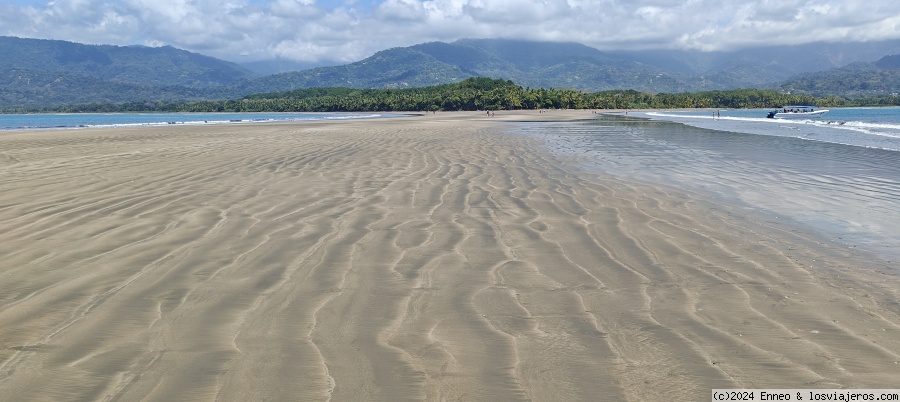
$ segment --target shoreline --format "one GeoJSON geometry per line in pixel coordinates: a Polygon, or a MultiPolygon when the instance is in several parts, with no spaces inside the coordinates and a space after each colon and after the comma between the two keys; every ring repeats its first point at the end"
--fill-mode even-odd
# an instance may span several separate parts
{"type": "Polygon", "coordinates": [[[384,119],[193,126],[34,132],[0,135],[0,223],[7,229],[0,239],[0,399],[134,399],[333,400],[405,399],[656,400],[704,400],[714,388],[892,388],[900,381],[900,280],[867,255],[828,244],[796,227],[670,187],[588,171],[570,157],[553,153],[535,139],[511,133],[505,123],[590,120],[590,111],[502,112],[491,118],[471,111],[384,119]]]}
{"type": "Polygon", "coordinates": [[[656,183],[667,183],[702,198],[709,198],[768,214],[770,219],[789,220],[792,224],[837,242],[842,247],[863,248],[887,261],[897,261],[900,254],[900,232],[894,230],[900,223],[896,218],[900,205],[900,189],[893,185],[893,178],[900,177],[900,167],[893,158],[893,151],[835,144],[802,141],[798,139],[708,128],[694,128],[684,123],[641,119],[623,120],[602,118],[575,128],[556,129],[560,134],[542,135],[539,130],[532,134],[542,139],[553,152],[572,155],[579,166],[624,178],[637,178],[656,183]]]}
{"type": "Polygon", "coordinates": [[[22,132],[97,129],[114,129],[179,125],[197,126],[202,125],[263,123],[296,122],[326,120],[361,119],[369,119],[402,117],[414,115],[408,112],[180,112],[116,112],[114,113],[51,113],[29,114],[0,114],[0,116],[108,116],[148,115],[153,116],[167,115],[178,116],[251,116],[255,115],[264,116],[287,116],[291,115],[308,116],[325,115],[330,116],[317,119],[302,119],[286,120],[264,119],[238,119],[216,120],[209,119],[201,120],[179,120],[107,123],[79,123],[75,125],[37,126],[0,127],[0,134],[10,132],[22,132]]]}
{"type": "Polygon", "coordinates": [[[871,149],[878,149],[894,152],[900,151],[900,144],[897,140],[896,132],[878,132],[885,129],[894,130],[900,128],[896,123],[880,123],[847,121],[833,118],[849,110],[882,110],[887,108],[839,108],[825,117],[805,120],[771,119],[732,113],[753,110],[765,111],[767,109],[741,109],[721,110],[727,114],[713,118],[706,116],[689,115],[679,116],[665,113],[678,111],[662,110],[649,110],[638,113],[638,117],[658,121],[666,121],[675,122],[699,128],[729,132],[738,132],[751,135],[776,136],[871,149]]]}

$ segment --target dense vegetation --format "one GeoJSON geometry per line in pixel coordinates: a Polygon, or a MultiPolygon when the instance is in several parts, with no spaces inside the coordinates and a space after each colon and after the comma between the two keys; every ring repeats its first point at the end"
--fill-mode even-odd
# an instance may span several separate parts
{"type": "Polygon", "coordinates": [[[169,102],[94,103],[48,108],[6,108],[1,111],[9,113],[36,112],[351,112],[374,111],[436,111],[548,109],[729,108],[771,108],[791,104],[813,104],[822,107],[872,106],[900,106],[900,96],[850,99],[838,97],[815,98],[809,95],[785,94],[770,90],[744,89],[687,93],[653,93],[630,90],[618,90],[589,93],[575,90],[523,88],[510,81],[486,78],[469,78],[459,83],[418,88],[396,89],[311,88],[291,91],[251,95],[240,99],[224,101],[169,102]]]}
{"type": "Polygon", "coordinates": [[[827,94],[840,94],[844,96],[853,98],[889,95],[900,92],[900,68],[882,68],[877,65],[888,66],[896,62],[893,55],[884,58],[875,64],[871,63],[852,63],[846,66],[817,73],[808,73],[799,75],[781,85],[783,90],[807,93],[814,96],[821,96],[827,94]]]}
{"type": "Polygon", "coordinates": [[[118,103],[144,99],[176,101],[235,98],[247,93],[234,93],[223,89],[252,77],[251,72],[233,63],[170,47],[161,47],[88,45],[56,40],[29,39],[0,36],[0,106],[45,107],[51,105],[78,104],[88,102],[118,103]]]}

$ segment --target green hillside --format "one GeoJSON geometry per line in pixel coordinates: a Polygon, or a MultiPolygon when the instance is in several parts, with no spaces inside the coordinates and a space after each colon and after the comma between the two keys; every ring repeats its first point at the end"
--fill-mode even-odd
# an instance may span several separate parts
{"type": "Polygon", "coordinates": [[[244,94],[264,92],[285,91],[302,88],[319,87],[384,88],[396,88],[419,87],[456,82],[473,75],[464,72],[456,66],[441,62],[433,57],[413,48],[394,48],[378,52],[372,56],[361,61],[341,66],[317,68],[303,71],[278,74],[244,81],[230,87],[230,92],[244,94]]]}
{"type": "Polygon", "coordinates": [[[14,70],[82,75],[99,79],[148,85],[172,85],[192,87],[220,86],[250,77],[252,73],[236,64],[170,47],[155,48],[139,46],[88,45],[56,40],[46,40],[0,37],[0,71],[14,70]]]}
{"type": "Polygon", "coordinates": [[[175,86],[151,86],[133,83],[117,82],[81,75],[51,72],[40,72],[21,70],[0,71],[0,79],[5,84],[0,92],[0,105],[15,105],[30,106],[87,103],[117,103],[138,100],[156,100],[163,99],[173,101],[204,99],[204,94],[198,89],[175,86]]]}
{"type": "MultiPolygon", "coordinates": [[[[868,97],[888,95],[900,93],[900,68],[880,68],[876,63],[853,63],[843,67],[822,72],[802,74],[794,77],[780,85],[780,89],[787,92],[794,92],[820,96],[838,95],[848,97],[868,97]]],[[[889,65],[888,62],[883,62],[879,65],[889,65]]]]}
{"type": "Polygon", "coordinates": [[[364,60],[342,66],[316,68],[311,70],[281,74],[244,81],[238,86],[236,92],[266,92],[311,87],[398,88],[417,87],[457,82],[470,77],[490,77],[513,81],[529,87],[544,88],[555,87],[590,91],[625,88],[662,91],[696,89],[704,87],[702,82],[629,60],[610,57],[595,49],[575,43],[548,43],[502,40],[462,40],[452,43],[435,42],[382,51],[364,60]]]}
{"type": "MultiPolygon", "coordinates": [[[[170,47],[86,45],[62,41],[0,37],[0,106],[21,106],[25,107],[101,103],[170,102],[236,99],[250,94],[288,91],[305,88],[340,87],[359,89],[391,89],[414,88],[456,83],[471,77],[489,77],[513,82],[526,88],[564,89],[587,92],[626,90],[654,93],[675,93],[746,88],[759,88],[819,96],[882,96],[898,92],[900,56],[888,56],[874,63],[860,62],[821,72],[808,72],[816,64],[798,59],[825,60],[833,53],[826,48],[776,48],[727,53],[704,53],[674,50],[657,52],[605,52],[576,43],[559,43],[493,39],[463,39],[452,43],[434,42],[384,50],[360,61],[340,66],[322,67],[259,77],[236,64],[170,47]],[[795,71],[806,71],[787,80],[795,71]]],[[[859,46],[871,54],[876,46],[859,46]]],[[[839,59],[851,59],[849,51],[839,59]]]]}

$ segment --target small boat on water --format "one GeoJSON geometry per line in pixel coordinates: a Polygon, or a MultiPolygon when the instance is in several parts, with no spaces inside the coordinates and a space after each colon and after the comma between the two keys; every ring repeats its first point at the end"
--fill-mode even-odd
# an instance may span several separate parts
{"type": "Polygon", "coordinates": [[[792,105],[788,105],[770,112],[768,113],[767,118],[790,119],[812,118],[821,116],[827,113],[830,110],[824,109],[818,109],[814,106],[792,105]]]}

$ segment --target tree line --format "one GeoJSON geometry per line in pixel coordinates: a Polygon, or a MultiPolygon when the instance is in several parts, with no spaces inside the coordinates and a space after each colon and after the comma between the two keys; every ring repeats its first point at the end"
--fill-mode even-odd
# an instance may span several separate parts
{"type": "Polygon", "coordinates": [[[659,109],[682,108],[773,108],[785,105],[807,104],[824,107],[879,106],[900,106],[900,97],[894,96],[849,99],[836,96],[826,97],[814,97],[809,95],[781,93],[773,90],[751,89],[720,90],[689,93],[654,93],[631,90],[613,90],[590,93],[571,89],[541,89],[524,88],[506,80],[479,77],[466,79],[458,83],[416,88],[391,89],[312,88],[283,92],[256,94],[233,100],[185,102],[164,102],[95,103],[49,107],[12,107],[3,109],[3,113],[56,112],[60,113],[113,112],[356,112],[379,111],[448,111],[550,109],[659,109]]]}

